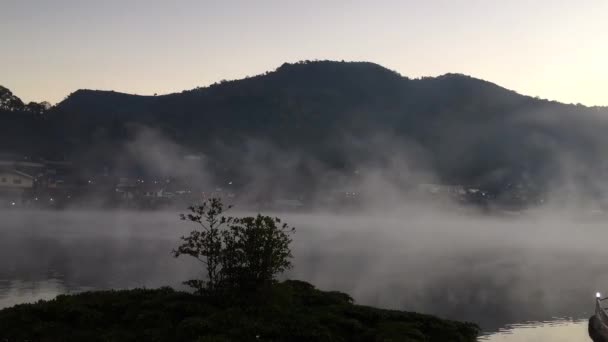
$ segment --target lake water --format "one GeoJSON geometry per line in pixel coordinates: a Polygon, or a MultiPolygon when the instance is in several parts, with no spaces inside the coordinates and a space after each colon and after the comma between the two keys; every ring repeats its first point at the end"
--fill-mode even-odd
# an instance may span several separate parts
{"type": "Polygon", "coordinates": [[[540,341],[563,342],[591,341],[587,334],[588,325],[588,320],[573,320],[557,319],[549,322],[534,322],[510,325],[490,335],[481,337],[479,341],[504,342],[527,342],[540,341]]]}
{"type": "MultiPolygon", "coordinates": [[[[477,322],[488,334],[480,339],[490,341],[587,341],[587,319],[592,314],[595,291],[608,288],[608,269],[605,262],[608,252],[603,243],[608,234],[603,218],[571,218],[548,212],[524,216],[495,218],[459,214],[413,211],[381,215],[288,214],[280,216],[297,228],[293,244],[295,268],[285,276],[310,282],[322,289],[343,291],[352,295],[358,303],[382,307],[434,314],[442,317],[477,322]]],[[[198,264],[185,258],[175,259],[169,253],[178,243],[178,237],[194,227],[177,219],[177,213],[89,212],[36,212],[6,211],[0,213],[0,307],[52,298],[56,295],[94,289],[171,286],[179,287],[181,281],[199,274],[198,264]]]]}

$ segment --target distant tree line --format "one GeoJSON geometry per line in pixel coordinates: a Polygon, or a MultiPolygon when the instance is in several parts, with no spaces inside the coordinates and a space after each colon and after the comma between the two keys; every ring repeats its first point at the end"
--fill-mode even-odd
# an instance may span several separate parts
{"type": "Polygon", "coordinates": [[[17,112],[27,112],[35,114],[41,115],[45,113],[51,108],[51,103],[44,101],[39,103],[37,102],[30,102],[26,104],[18,97],[13,94],[10,90],[0,85],[0,111],[17,112]]]}

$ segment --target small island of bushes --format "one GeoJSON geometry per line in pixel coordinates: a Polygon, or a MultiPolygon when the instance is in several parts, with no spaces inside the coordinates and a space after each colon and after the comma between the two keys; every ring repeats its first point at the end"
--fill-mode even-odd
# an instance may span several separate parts
{"type": "Polygon", "coordinates": [[[478,325],[441,319],[433,316],[408,312],[380,309],[354,304],[350,296],[340,292],[322,291],[305,282],[292,280],[277,282],[276,276],[291,267],[290,235],[295,230],[277,219],[264,216],[237,218],[223,216],[224,208],[220,200],[212,199],[199,206],[190,208],[190,214],[182,215],[182,219],[197,223],[201,228],[182,238],[182,244],[174,252],[174,256],[189,255],[202,262],[207,278],[185,281],[195,292],[177,291],[171,288],[118,290],[86,292],[73,295],[61,295],[52,300],[14,306],[0,311],[0,341],[342,341],[476,342],[479,331],[478,325]]]}

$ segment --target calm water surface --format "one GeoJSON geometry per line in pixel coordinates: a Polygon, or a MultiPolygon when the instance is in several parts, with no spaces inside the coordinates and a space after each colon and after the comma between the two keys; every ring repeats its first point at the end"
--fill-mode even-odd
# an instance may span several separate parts
{"type": "MultiPolygon", "coordinates": [[[[279,215],[297,228],[293,246],[295,268],[286,276],[308,281],[323,289],[340,290],[351,294],[358,303],[382,307],[435,314],[442,317],[477,322],[487,332],[482,341],[587,341],[587,319],[592,314],[595,291],[608,288],[608,251],[602,242],[608,237],[604,219],[568,219],[551,215],[511,218],[496,218],[418,213],[377,216],[316,215],[304,214],[279,215]]],[[[171,286],[180,287],[181,281],[200,274],[199,265],[187,259],[174,259],[169,252],[178,244],[178,237],[193,227],[177,219],[177,213],[89,212],[31,212],[7,211],[0,214],[0,308],[54,297],[59,294],[96,289],[171,286]]]]}
{"type": "Polygon", "coordinates": [[[569,320],[558,319],[548,322],[533,322],[522,324],[514,324],[501,329],[497,332],[480,338],[480,341],[503,342],[529,342],[538,341],[567,342],[590,341],[587,331],[587,320],[569,320]]]}

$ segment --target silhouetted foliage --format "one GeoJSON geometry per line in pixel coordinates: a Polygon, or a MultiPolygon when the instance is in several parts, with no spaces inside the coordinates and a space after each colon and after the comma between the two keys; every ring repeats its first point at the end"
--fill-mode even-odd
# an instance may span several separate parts
{"type": "Polygon", "coordinates": [[[49,102],[40,102],[42,103],[31,102],[26,105],[21,99],[16,96],[7,88],[0,86],[0,153],[33,155],[37,156],[54,157],[61,151],[60,144],[61,139],[56,139],[56,134],[53,128],[49,126],[46,115],[51,108],[49,102]]]}
{"type": "Polygon", "coordinates": [[[14,111],[23,110],[24,106],[24,103],[8,89],[4,87],[0,86],[0,110],[14,111]]]}
{"type": "Polygon", "coordinates": [[[290,268],[292,255],[289,246],[292,240],[288,235],[296,231],[285,223],[281,224],[280,219],[263,216],[237,218],[223,215],[230,206],[225,209],[220,199],[212,197],[198,206],[189,207],[190,213],[181,215],[181,219],[193,222],[199,225],[200,229],[194,230],[188,235],[181,238],[183,242],[173,253],[175,257],[186,255],[192,256],[203,264],[207,275],[207,279],[194,279],[184,282],[200,293],[211,291],[235,289],[248,291],[258,289],[273,282],[276,276],[290,268]]]}
{"type": "Polygon", "coordinates": [[[235,286],[240,289],[251,290],[272,283],[277,275],[284,272],[292,267],[291,260],[292,256],[289,246],[292,241],[289,235],[296,230],[285,223],[281,224],[281,219],[258,215],[254,217],[235,218],[229,229],[224,235],[225,252],[224,273],[228,286],[235,286]]]}
{"type": "Polygon", "coordinates": [[[226,255],[225,250],[226,226],[233,222],[234,218],[223,216],[224,210],[224,206],[220,199],[212,198],[197,206],[188,207],[191,213],[181,215],[181,219],[197,223],[202,229],[191,231],[189,235],[181,238],[183,242],[173,253],[176,258],[182,255],[189,255],[203,263],[207,274],[207,281],[196,279],[187,281],[186,284],[194,288],[198,291],[209,290],[216,290],[224,280],[223,266],[226,255]]]}
{"type": "Polygon", "coordinates": [[[8,89],[0,85],[0,114],[2,111],[17,112],[28,112],[36,114],[43,114],[47,111],[52,107],[49,103],[45,101],[40,103],[34,102],[30,102],[26,105],[20,98],[16,96],[8,89]]]}
{"type": "Polygon", "coordinates": [[[440,319],[433,316],[408,312],[378,309],[365,306],[354,305],[349,295],[338,292],[324,292],[307,283],[299,281],[286,281],[272,285],[268,290],[264,301],[249,305],[241,303],[218,303],[210,297],[202,297],[168,288],[89,292],[73,295],[60,295],[54,300],[20,305],[0,311],[0,340],[5,341],[244,341],[347,341],[475,342],[480,329],[474,324],[440,319]]]}
{"type": "Polygon", "coordinates": [[[36,103],[38,102],[29,102],[24,108],[24,110],[30,112],[34,114],[41,115],[45,114],[51,107],[50,103],[46,102],[36,103]]]}

